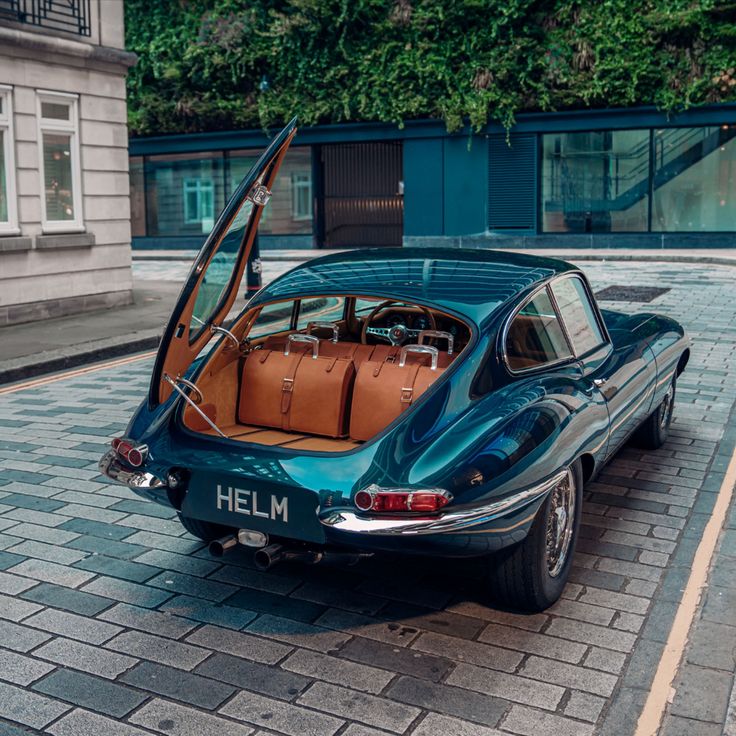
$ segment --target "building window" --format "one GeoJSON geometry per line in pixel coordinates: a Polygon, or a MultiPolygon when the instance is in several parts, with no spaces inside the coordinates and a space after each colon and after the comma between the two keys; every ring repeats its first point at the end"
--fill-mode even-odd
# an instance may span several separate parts
{"type": "Polygon", "coordinates": [[[649,130],[622,130],[573,133],[543,134],[542,185],[542,228],[544,232],[566,232],[585,233],[608,232],[642,232],[648,230],[649,196],[650,134],[649,130]]]}
{"type": "Polygon", "coordinates": [[[311,172],[293,172],[291,177],[292,197],[292,218],[295,220],[311,220],[312,216],[312,181],[311,172]]]}
{"type": "Polygon", "coordinates": [[[0,85],[0,234],[18,234],[16,194],[15,189],[14,139],[13,132],[12,97],[12,88],[0,85]]]}
{"type": "Polygon", "coordinates": [[[653,180],[652,231],[699,232],[736,231],[736,125],[692,128],[675,128],[655,130],[653,137],[653,180]]]}
{"type": "Polygon", "coordinates": [[[200,153],[155,155],[145,157],[145,176],[141,178],[141,184],[145,183],[145,196],[147,231],[148,237],[193,237],[186,247],[198,247],[202,240],[212,229],[215,217],[224,205],[223,157],[221,152],[204,152],[200,153]]]}
{"type": "Polygon", "coordinates": [[[83,230],[78,121],[77,95],[39,91],[37,96],[38,102],[38,133],[42,197],[42,227],[45,232],[53,232],[83,230]]]}
{"type": "Polygon", "coordinates": [[[211,179],[183,179],[184,197],[184,220],[186,224],[206,223],[210,229],[214,223],[214,185],[211,179]]]}

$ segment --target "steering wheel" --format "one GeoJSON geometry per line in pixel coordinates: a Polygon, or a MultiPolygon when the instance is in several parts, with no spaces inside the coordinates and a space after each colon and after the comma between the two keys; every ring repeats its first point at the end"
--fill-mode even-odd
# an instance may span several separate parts
{"type": "MultiPolygon", "coordinates": [[[[367,338],[369,335],[380,340],[383,340],[395,346],[403,345],[409,339],[417,340],[421,330],[410,329],[405,324],[400,324],[389,327],[370,327],[371,324],[378,314],[392,305],[402,303],[394,300],[387,300],[377,305],[366,318],[363,322],[361,334],[361,344],[367,344],[367,338]]],[[[427,308],[421,305],[417,305],[426,316],[432,330],[436,330],[436,321],[432,312],[427,308]]]]}

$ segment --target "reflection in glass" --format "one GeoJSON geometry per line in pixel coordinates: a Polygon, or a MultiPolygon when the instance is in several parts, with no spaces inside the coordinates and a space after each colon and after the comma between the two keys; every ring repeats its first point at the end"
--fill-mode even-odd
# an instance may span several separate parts
{"type": "Polygon", "coordinates": [[[723,126],[663,129],[654,131],[654,167],[652,221],[652,230],[698,232],[736,230],[736,126],[723,126]]]}
{"type": "MultiPolygon", "coordinates": [[[[273,188],[272,197],[261,218],[259,229],[259,233],[284,235],[297,234],[312,234],[312,176],[311,149],[307,147],[289,149],[283,161],[273,188]]],[[[244,150],[231,152],[228,159],[230,194],[234,191],[257,159],[259,151],[244,150]]]]}
{"type": "Polygon", "coordinates": [[[605,341],[596,319],[587,294],[583,285],[579,278],[574,277],[553,281],[552,290],[575,351],[577,355],[582,355],[599,346],[605,341]]]}
{"type": "Polygon", "coordinates": [[[646,231],[648,227],[649,159],[649,130],[623,130],[543,135],[542,188],[542,224],[544,232],[601,232],[646,231]]]}
{"type": "Polygon", "coordinates": [[[207,267],[199,286],[193,310],[190,328],[192,334],[198,333],[198,328],[209,321],[216,310],[227,289],[237,265],[238,255],[254,205],[248,200],[244,200],[240,208],[228,227],[219,244],[217,251],[207,267]]]}
{"type": "Polygon", "coordinates": [[[71,135],[66,133],[53,133],[43,132],[43,144],[44,184],[46,208],[46,217],[48,221],[64,221],[75,220],[75,208],[72,179],[71,142],[71,135]]]}
{"type": "Polygon", "coordinates": [[[0,222],[8,222],[9,218],[8,207],[6,170],[7,162],[5,158],[5,131],[0,130],[0,222]]]}

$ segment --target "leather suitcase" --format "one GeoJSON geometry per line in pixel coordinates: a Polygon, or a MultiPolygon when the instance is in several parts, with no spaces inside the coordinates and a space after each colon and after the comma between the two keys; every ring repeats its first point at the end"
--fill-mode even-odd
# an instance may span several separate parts
{"type": "Polygon", "coordinates": [[[369,440],[392,422],[416,400],[442,373],[444,369],[437,366],[438,351],[435,347],[410,345],[402,348],[398,362],[382,362],[371,360],[362,364],[356,376],[350,421],[350,439],[362,441],[369,440]],[[432,361],[432,366],[426,366],[416,361],[408,363],[409,354],[428,354],[432,361]]]}
{"type": "Polygon", "coordinates": [[[314,434],[336,438],[346,436],[347,411],[355,370],[351,360],[318,355],[319,340],[303,335],[292,335],[288,344],[308,342],[313,347],[311,352],[296,351],[289,349],[289,353],[273,350],[256,350],[249,355],[244,365],[239,405],[239,420],[242,424],[270,427],[292,432],[314,434]]]}

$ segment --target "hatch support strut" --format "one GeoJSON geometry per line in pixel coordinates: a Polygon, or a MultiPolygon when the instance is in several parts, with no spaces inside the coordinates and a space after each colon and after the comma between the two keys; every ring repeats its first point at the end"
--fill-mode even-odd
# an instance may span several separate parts
{"type": "Polygon", "coordinates": [[[182,383],[186,386],[197,391],[201,398],[201,392],[192,384],[184,379],[178,378],[176,380],[171,378],[168,374],[164,373],[163,377],[172,387],[207,423],[212,428],[222,437],[227,439],[227,436],[219,428],[197,405],[192,398],[187,395],[184,390],[179,387],[178,383],[182,383]]]}

